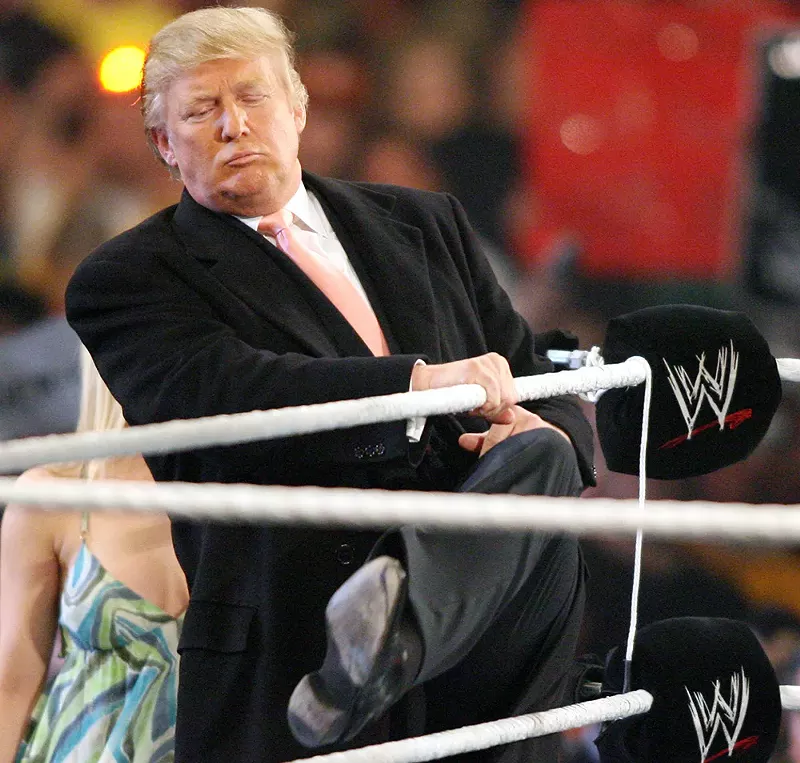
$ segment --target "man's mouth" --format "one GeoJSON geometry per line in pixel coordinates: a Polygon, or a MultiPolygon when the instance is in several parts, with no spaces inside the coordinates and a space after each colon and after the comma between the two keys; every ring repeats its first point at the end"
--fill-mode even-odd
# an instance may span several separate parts
{"type": "Polygon", "coordinates": [[[228,166],[235,166],[233,167],[245,166],[255,161],[259,160],[262,156],[260,153],[254,152],[242,152],[236,154],[225,162],[228,166]]]}

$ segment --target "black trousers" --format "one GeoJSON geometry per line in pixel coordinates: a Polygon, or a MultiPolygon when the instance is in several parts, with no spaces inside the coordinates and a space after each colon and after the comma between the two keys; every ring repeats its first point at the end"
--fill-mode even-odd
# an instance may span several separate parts
{"type": "MultiPolygon", "coordinates": [[[[406,729],[406,733],[428,733],[574,703],[574,656],[582,618],[585,595],[585,567],[577,540],[569,535],[543,532],[445,532],[405,526],[400,532],[408,577],[408,600],[421,632],[425,651],[418,684],[406,700],[408,714],[419,727],[406,729]]],[[[558,433],[546,428],[526,432],[508,439],[487,453],[459,488],[463,492],[564,496],[579,496],[583,488],[573,447],[558,433]]],[[[552,735],[448,759],[456,761],[511,763],[556,762],[559,738],[552,735]]]]}

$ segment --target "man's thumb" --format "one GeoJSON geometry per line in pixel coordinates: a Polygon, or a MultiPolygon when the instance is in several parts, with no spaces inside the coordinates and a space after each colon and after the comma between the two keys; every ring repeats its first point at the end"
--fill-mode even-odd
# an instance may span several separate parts
{"type": "Polygon", "coordinates": [[[458,443],[461,448],[471,452],[480,453],[484,441],[487,433],[464,433],[459,438],[458,443]]]}

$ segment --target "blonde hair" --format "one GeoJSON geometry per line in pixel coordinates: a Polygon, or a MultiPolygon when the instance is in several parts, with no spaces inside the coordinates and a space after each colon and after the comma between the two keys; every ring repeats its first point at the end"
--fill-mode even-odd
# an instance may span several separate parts
{"type": "Polygon", "coordinates": [[[166,93],[174,80],[189,70],[209,61],[226,58],[253,59],[266,55],[271,57],[276,73],[289,94],[292,104],[306,110],[308,103],[308,94],[296,69],[296,56],[293,47],[293,36],[277,14],[260,7],[209,7],[183,14],[162,28],[151,40],[144,65],[141,86],[141,107],[147,140],[160,158],[150,132],[165,125],[164,102],[166,93]]]}
{"type": "MultiPolygon", "coordinates": [[[[80,404],[76,432],[81,433],[93,431],[113,431],[120,430],[127,426],[121,406],[112,395],[99,373],[88,351],[82,344],[80,350],[80,369],[81,387],[80,404]]],[[[104,478],[107,473],[108,459],[93,459],[87,462],[74,462],[47,466],[48,470],[59,476],[83,477],[90,480],[104,478]]]]}

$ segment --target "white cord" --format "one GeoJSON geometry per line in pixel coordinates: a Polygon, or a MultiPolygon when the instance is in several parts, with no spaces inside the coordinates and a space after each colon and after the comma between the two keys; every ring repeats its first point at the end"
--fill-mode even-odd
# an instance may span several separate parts
{"type": "MultiPolygon", "coordinates": [[[[624,669],[623,692],[629,691],[631,684],[631,673],[636,630],[638,625],[638,605],[641,580],[643,545],[643,530],[639,527],[636,534],[631,600],[629,631],[627,639],[624,669]]],[[[652,370],[645,360],[641,359],[646,366],[646,372],[643,405],[642,426],[640,440],[638,494],[638,509],[643,513],[645,509],[646,499],[647,452],[650,412],[652,400],[652,370]]]]}
{"type": "MultiPolygon", "coordinates": [[[[594,346],[585,355],[583,362],[586,367],[602,367],[606,363],[600,353],[600,347],[594,346]]],[[[599,399],[606,390],[600,389],[580,394],[581,399],[591,403],[596,404],[599,399]]]]}

